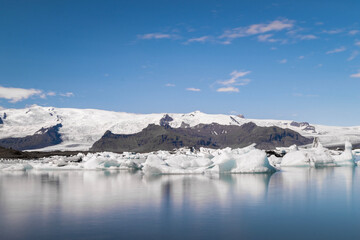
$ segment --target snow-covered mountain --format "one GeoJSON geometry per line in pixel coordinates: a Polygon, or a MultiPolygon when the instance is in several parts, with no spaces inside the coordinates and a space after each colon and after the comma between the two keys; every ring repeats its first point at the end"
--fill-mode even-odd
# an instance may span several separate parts
{"type": "MultiPolygon", "coordinates": [[[[241,116],[217,114],[207,114],[197,111],[185,114],[172,113],[144,114],[138,114],[89,109],[56,108],[52,107],[43,107],[34,105],[28,108],[22,109],[0,109],[0,139],[13,138],[20,138],[41,133],[54,126],[61,124],[59,132],[63,141],[59,144],[37,150],[47,151],[54,150],[87,150],[109,130],[115,134],[132,134],[140,132],[150,124],[160,125],[162,121],[168,119],[167,124],[173,128],[184,127],[191,127],[201,124],[206,124],[217,123],[223,125],[236,125],[240,126],[246,123],[252,122],[259,126],[266,127],[276,126],[282,128],[288,128],[297,132],[306,137],[318,137],[325,146],[342,144],[346,139],[355,144],[360,143],[360,126],[352,127],[342,127],[318,125],[312,125],[308,123],[300,123],[288,120],[245,119],[241,116]]],[[[213,132],[216,135],[222,133],[213,132]]]]}

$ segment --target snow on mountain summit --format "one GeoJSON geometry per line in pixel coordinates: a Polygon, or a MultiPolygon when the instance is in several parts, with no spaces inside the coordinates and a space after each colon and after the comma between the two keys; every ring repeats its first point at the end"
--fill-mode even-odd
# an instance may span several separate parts
{"type": "Polygon", "coordinates": [[[139,114],[90,109],[57,108],[51,107],[43,107],[35,105],[24,109],[0,109],[0,115],[2,123],[0,126],[0,138],[23,137],[35,134],[41,129],[45,129],[59,124],[63,124],[59,131],[63,143],[40,150],[86,150],[90,148],[94,142],[100,139],[106,131],[110,131],[115,134],[132,134],[140,132],[150,124],[160,125],[161,119],[165,120],[168,125],[174,128],[182,127],[186,126],[191,127],[201,124],[210,124],[215,123],[223,125],[236,125],[240,126],[246,123],[253,122],[259,126],[268,127],[275,126],[283,128],[289,128],[300,133],[304,136],[318,136],[323,143],[327,144],[349,140],[354,143],[360,143],[360,127],[331,127],[319,125],[311,125],[307,123],[298,123],[287,120],[271,120],[247,119],[242,116],[219,114],[208,114],[198,111],[184,114],[176,113],[139,114]]]}

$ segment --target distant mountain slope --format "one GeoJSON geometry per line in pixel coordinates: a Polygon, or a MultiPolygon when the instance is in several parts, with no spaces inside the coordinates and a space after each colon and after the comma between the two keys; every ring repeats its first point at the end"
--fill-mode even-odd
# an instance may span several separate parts
{"type": "Polygon", "coordinates": [[[224,147],[238,148],[247,146],[255,142],[258,148],[269,150],[281,146],[302,145],[311,143],[313,139],[305,138],[295,131],[288,129],[283,129],[276,127],[260,127],[253,123],[247,123],[241,126],[219,125],[215,124],[201,124],[193,127],[181,128],[172,128],[168,125],[159,126],[152,124],[147,127],[140,132],[135,134],[114,134],[109,131],[106,132],[103,137],[92,145],[91,151],[103,151],[122,152],[126,151],[137,152],[148,152],[160,150],[172,150],[175,148],[188,147],[201,148],[199,147],[216,148],[226,148],[224,147]]]}
{"type": "Polygon", "coordinates": [[[305,122],[297,122],[285,120],[276,120],[248,119],[238,115],[211,114],[207,114],[197,111],[185,114],[172,113],[166,114],[162,113],[156,114],[137,114],[90,109],[55,108],[51,107],[32,106],[24,109],[0,109],[0,139],[4,140],[12,138],[13,143],[25,142],[21,139],[38,134],[39,129],[48,129],[61,123],[61,127],[57,131],[58,135],[58,141],[49,141],[49,143],[42,146],[26,147],[21,147],[21,149],[31,149],[43,151],[61,150],[70,151],[86,151],[98,140],[103,136],[106,131],[110,131],[114,134],[132,134],[139,133],[150,124],[161,125],[167,124],[172,128],[180,128],[193,127],[200,124],[209,124],[216,123],[220,125],[233,126],[241,126],[247,123],[254,123],[258,126],[265,127],[271,127],[288,128],[306,137],[319,137],[320,141],[325,145],[333,145],[342,144],[346,140],[350,140],[353,144],[360,143],[360,127],[334,127],[310,124],[305,122]]]}
{"type": "Polygon", "coordinates": [[[26,137],[8,138],[0,139],[0,146],[7,148],[10,148],[18,150],[25,150],[45,148],[46,147],[56,145],[62,142],[62,141],[61,137],[59,133],[59,130],[62,126],[62,124],[57,124],[57,125],[47,128],[43,128],[38,131],[33,135],[25,136],[26,137]]]}

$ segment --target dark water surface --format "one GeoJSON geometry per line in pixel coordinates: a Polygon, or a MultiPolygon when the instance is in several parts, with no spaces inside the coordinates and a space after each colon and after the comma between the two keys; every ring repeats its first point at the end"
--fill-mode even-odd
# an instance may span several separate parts
{"type": "Polygon", "coordinates": [[[360,239],[360,168],[339,167],[318,169],[300,168],[289,168],[271,175],[263,174],[242,174],[211,177],[200,175],[148,177],[138,172],[116,171],[112,172],[96,171],[40,171],[18,172],[0,172],[0,239],[360,239]]]}

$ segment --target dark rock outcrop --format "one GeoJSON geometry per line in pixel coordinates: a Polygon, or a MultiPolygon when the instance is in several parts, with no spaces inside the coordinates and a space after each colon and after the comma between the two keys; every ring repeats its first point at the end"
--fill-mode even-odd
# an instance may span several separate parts
{"type": "Polygon", "coordinates": [[[101,139],[94,143],[90,151],[103,151],[122,152],[126,151],[137,152],[147,152],[161,150],[172,150],[176,148],[187,147],[199,149],[200,147],[215,148],[215,149],[228,147],[235,148],[244,147],[256,142],[258,148],[268,150],[277,147],[287,147],[294,144],[299,145],[310,144],[313,140],[302,136],[298,133],[289,129],[284,129],[277,127],[260,127],[251,122],[241,126],[212,124],[200,124],[190,128],[172,128],[168,126],[162,126],[151,124],[140,132],[135,134],[114,134],[109,131],[106,132],[101,139]]]}
{"type": "Polygon", "coordinates": [[[4,123],[1,117],[0,118],[0,125],[3,124],[4,124],[4,123]]]}
{"type": "Polygon", "coordinates": [[[293,121],[290,123],[290,127],[291,126],[302,128],[303,131],[310,131],[314,133],[316,133],[316,131],[315,127],[311,125],[307,122],[297,122],[293,121]]]}
{"type": "Polygon", "coordinates": [[[27,137],[15,138],[8,138],[0,139],[0,146],[7,148],[10,148],[18,150],[24,150],[37,149],[55,145],[61,143],[62,141],[60,133],[59,135],[59,130],[62,126],[62,124],[57,124],[57,125],[47,128],[43,128],[38,131],[33,135],[25,136],[27,137]]]}
{"type": "Polygon", "coordinates": [[[165,116],[160,119],[160,126],[169,126],[169,123],[174,120],[172,119],[174,118],[170,117],[167,113],[165,116]]]}
{"type": "Polygon", "coordinates": [[[70,151],[62,151],[42,152],[35,152],[37,151],[29,152],[24,152],[17,150],[6,148],[0,146],[0,159],[36,159],[45,157],[58,156],[65,156],[69,157],[70,156],[74,156],[68,160],[74,162],[81,162],[82,160],[80,157],[76,156],[78,153],[82,153],[86,154],[88,152],[70,151]]]}

